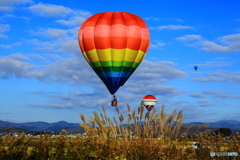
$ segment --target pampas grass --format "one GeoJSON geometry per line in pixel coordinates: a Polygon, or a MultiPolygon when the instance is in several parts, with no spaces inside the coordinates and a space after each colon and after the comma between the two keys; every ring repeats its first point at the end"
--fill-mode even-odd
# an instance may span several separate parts
{"type": "MultiPolygon", "coordinates": [[[[24,133],[19,137],[17,137],[6,135],[0,139],[0,160],[48,160],[54,160],[182,160],[215,159],[210,156],[210,151],[221,152],[236,152],[240,153],[240,136],[229,138],[227,142],[223,142],[223,135],[220,134],[210,133],[212,131],[207,130],[201,133],[190,135],[188,133],[197,131],[201,128],[205,127],[208,125],[194,126],[185,126],[184,124],[183,111],[178,111],[174,110],[171,114],[167,115],[164,111],[164,106],[162,106],[158,114],[155,109],[144,114],[144,109],[141,104],[136,111],[132,111],[130,106],[127,104],[127,114],[123,114],[116,106],[116,112],[118,113],[118,117],[108,118],[106,109],[102,106],[102,113],[93,112],[93,115],[87,118],[80,112],[80,118],[82,121],[79,126],[83,127],[86,133],[85,138],[78,134],[75,138],[67,137],[66,129],[62,131],[59,137],[52,139],[47,135],[43,135],[38,139],[26,138],[24,133]],[[201,148],[195,149],[191,146],[193,141],[197,141],[201,144],[201,148]]],[[[231,157],[231,159],[235,160],[239,159],[239,157],[231,157]]],[[[225,157],[220,157],[224,159],[225,157]]]]}

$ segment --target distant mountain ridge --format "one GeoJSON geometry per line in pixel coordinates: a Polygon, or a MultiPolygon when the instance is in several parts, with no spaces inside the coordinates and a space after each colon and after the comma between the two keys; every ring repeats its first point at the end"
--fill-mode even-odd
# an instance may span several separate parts
{"type": "Polygon", "coordinates": [[[64,121],[60,121],[55,123],[41,122],[34,122],[18,123],[14,123],[0,120],[0,128],[22,128],[34,131],[45,131],[49,132],[53,131],[58,132],[62,130],[63,129],[67,129],[65,130],[72,128],[80,128],[80,127],[79,123],[69,123],[64,121]]]}
{"type": "Polygon", "coordinates": [[[209,124],[208,128],[209,127],[216,128],[227,128],[240,130],[240,121],[234,120],[219,120],[221,121],[211,122],[206,123],[200,122],[194,122],[186,123],[186,125],[192,125],[190,124],[196,125],[209,124]]]}
{"type": "MultiPolygon", "coordinates": [[[[84,132],[82,126],[81,128],[79,123],[69,123],[65,121],[61,121],[53,123],[43,122],[35,122],[17,123],[9,122],[0,120],[0,128],[23,128],[28,130],[37,131],[41,131],[52,132],[50,131],[58,132],[62,130],[63,129],[71,131],[79,131],[84,132]]],[[[204,124],[208,124],[210,125],[207,127],[213,128],[227,128],[240,130],[240,121],[234,120],[221,120],[219,121],[207,123],[199,122],[192,122],[184,124],[186,125],[192,125],[196,126],[204,124]]],[[[127,124],[122,124],[125,125],[127,124]]]]}

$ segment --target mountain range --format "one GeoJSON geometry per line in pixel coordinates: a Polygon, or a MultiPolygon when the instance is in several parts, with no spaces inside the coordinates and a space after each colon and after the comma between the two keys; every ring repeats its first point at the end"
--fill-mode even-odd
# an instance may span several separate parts
{"type": "MultiPolygon", "coordinates": [[[[16,123],[5,121],[1,121],[0,119],[0,129],[7,128],[21,128],[33,131],[41,131],[50,132],[54,131],[55,132],[59,132],[63,129],[67,130],[68,132],[77,133],[83,133],[84,131],[82,127],[81,128],[79,123],[69,123],[65,121],[60,121],[55,123],[41,122],[32,122],[20,123],[16,123]]],[[[184,124],[186,125],[191,125],[198,126],[204,124],[209,124],[208,128],[217,128],[215,129],[222,128],[228,128],[236,130],[240,130],[240,121],[234,120],[221,120],[219,121],[206,123],[202,122],[192,122],[184,124]]]]}
{"type": "Polygon", "coordinates": [[[55,132],[59,132],[64,129],[68,131],[68,132],[72,130],[78,132],[83,133],[84,131],[82,127],[81,128],[79,123],[69,123],[65,121],[60,121],[55,123],[41,122],[33,122],[19,123],[15,123],[11,122],[3,121],[0,120],[0,128],[23,128],[28,130],[35,131],[55,132]]]}

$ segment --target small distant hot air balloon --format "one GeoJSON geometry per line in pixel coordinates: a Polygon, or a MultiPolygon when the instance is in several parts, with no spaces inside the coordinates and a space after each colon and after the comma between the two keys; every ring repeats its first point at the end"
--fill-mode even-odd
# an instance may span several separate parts
{"type": "MultiPolygon", "coordinates": [[[[114,95],[117,90],[122,86],[123,86],[128,79],[136,69],[142,61],[146,54],[149,46],[149,31],[147,26],[145,22],[138,16],[130,13],[124,12],[105,12],[95,14],[89,18],[83,23],[81,27],[78,35],[78,39],[79,45],[83,55],[89,64],[102,81],[106,86],[111,94],[114,95]]],[[[117,104],[115,100],[114,105],[115,107],[117,104]]]]}
{"type": "Polygon", "coordinates": [[[148,111],[151,111],[156,103],[157,101],[157,100],[154,96],[150,95],[146,95],[146,96],[142,98],[142,103],[148,111]]]}
{"type": "Polygon", "coordinates": [[[198,67],[199,66],[194,66],[195,71],[197,71],[198,67]]]}

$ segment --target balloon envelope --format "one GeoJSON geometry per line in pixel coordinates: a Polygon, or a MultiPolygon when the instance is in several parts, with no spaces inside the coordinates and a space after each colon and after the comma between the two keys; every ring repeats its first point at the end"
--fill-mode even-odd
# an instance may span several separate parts
{"type": "Polygon", "coordinates": [[[106,12],[102,13],[98,13],[87,19],[82,25],[80,29],[78,37],[79,41],[79,45],[83,55],[95,72],[103,82],[106,86],[111,94],[114,94],[128,79],[139,65],[143,59],[146,54],[147,50],[149,46],[149,33],[148,28],[144,21],[139,17],[133,14],[125,12],[106,12]]]}
{"type": "Polygon", "coordinates": [[[142,98],[142,103],[148,111],[151,111],[156,103],[157,101],[157,100],[154,96],[150,95],[148,95],[142,98]]]}
{"type": "Polygon", "coordinates": [[[197,70],[198,68],[198,66],[194,66],[194,69],[197,70]]]}

